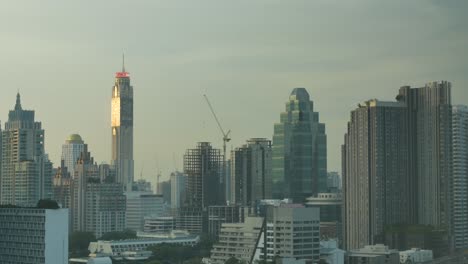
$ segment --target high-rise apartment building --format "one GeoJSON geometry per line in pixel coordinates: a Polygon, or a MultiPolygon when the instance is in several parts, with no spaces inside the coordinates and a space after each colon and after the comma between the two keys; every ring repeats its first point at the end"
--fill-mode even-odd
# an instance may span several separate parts
{"type": "Polygon", "coordinates": [[[64,165],[72,175],[74,174],[74,170],[78,159],[79,159],[81,153],[84,149],[84,142],[79,134],[73,134],[71,135],[70,135],[62,146],[62,151],[61,158],[64,162],[64,165]]]}
{"type": "Polygon", "coordinates": [[[232,151],[231,164],[231,194],[230,203],[245,206],[252,206],[259,200],[272,198],[271,190],[272,186],[272,154],[271,141],[263,138],[255,138],[247,141],[247,144],[232,151]]]}
{"type": "Polygon", "coordinates": [[[222,155],[220,149],[214,149],[209,142],[198,143],[197,148],[187,150],[184,156],[184,174],[187,175],[187,194],[186,192],[187,205],[191,207],[206,208],[211,205],[221,205],[225,204],[225,200],[222,196],[224,188],[221,184],[222,170],[222,155]]]}
{"type": "Polygon", "coordinates": [[[377,100],[368,101],[352,112],[344,144],[342,148],[344,211],[343,215],[345,248],[350,249],[360,248],[368,244],[375,244],[383,241],[382,231],[389,225],[404,223],[409,224],[429,225],[447,234],[449,245],[453,249],[452,192],[453,188],[452,165],[452,123],[451,84],[445,81],[428,83],[422,88],[401,87],[395,102],[381,102],[377,100]]]}
{"type": "Polygon", "coordinates": [[[348,126],[343,152],[344,211],[343,220],[345,234],[344,238],[347,249],[357,249],[369,244],[383,241],[384,226],[391,224],[407,223],[408,215],[407,199],[405,195],[409,192],[405,183],[408,179],[407,166],[407,143],[405,131],[405,104],[398,102],[384,102],[376,100],[371,100],[359,105],[351,114],[351,119],[348,126]]]}
{"type": "Polygon", "coordinates": [[[295,88],[292,92],[286,105],[286,111],[281,113],[280,118],[280,122],[274,125],[273,147],[273,161],[272,165],[273,181],[273,197],[277,199],[287,198],[291,198],[296,202],[303,203],[306,198],[318,194],[316,193],[326,191],[327,171],[327,149],[326,142],[325,125],[319,122],[319,113],[314,111],[314,105],[310,98],[308,93],[305,88],[295,88]]]}
{"type": "Polygon", "coordinates": [[[0,262],[11,264],[59,264],[68,263],[68,234],[69,230],[68,225],[68,209],[51,209],[29,208],[0,208],[0,262]]]}
{"type": "Polygon", "coordinates": [[[131,189],[134,178],[133,142],[133,88],[130,84],[130,76],[123,65],[121,72],[117,72],[115,76],[115,84],[112,89],[111,126],[112,124],[112,162],[116,169],[117,178],[117,182],[123,184],[126,190],[130,191],[131,189]]]}
{"type": "Polygon", "coordinates": [[[97,238],[108,232],[123,231],[126,227],[126,198],[123,192],[123,188],[122,184],[104,180],[101,180],[99,167],[94,161],[87,149],[87,145],[85,145],[84,150],[77,162],[75,169],[75,176],[72,182],[71,191],[71,197],[72,219],[73,231],[80,231],[93,232],[97,238]]]}
{"type": "Polygon", "coordinates": [[[44,146],[44,131],[41,127],[41,123],[35,121],[34,115],[34,111],[22,109],[20,96],[18,93],[14,109],[9,112],[8,120],[5,124],[5,128],[2,132],[1,157],[0,198],[0,204],[10,204],[24,206],[35,206],[39,199],[52,198],[52,164],[45,153],[44,146]]]}
{"type": "Polygon", "coordinates": [[[172,173],[170,177],[171,191],[171,206],[173,209],[177,209],[181,207],[183,204],[186,198],[186,194],[187,176],[181,172],[176,171],[172,173]]]}
{"type": "Polygon", "coordinates": [[[454,238],[454,245],[456,249],[464,249],[468,248],[468,106],[458,105],[453,107],[452,119],[453,135],[452,133],[453,143],[453,169],[452,214],[453,214],[452,218],[454,238]]]}

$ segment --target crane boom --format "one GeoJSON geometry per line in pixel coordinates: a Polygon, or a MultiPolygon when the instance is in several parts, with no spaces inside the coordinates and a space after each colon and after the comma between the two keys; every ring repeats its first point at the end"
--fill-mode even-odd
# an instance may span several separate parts
{"type": "Polygon", "coordinates": [[[215,119],[216,122],[220,130],[223,135],[223,137],[227,137],[230,132],[229,130],[228,133],[225,133],[218,118],[206,94],[205,94],[203,95],[210,109],[212,114],[215,119]]]}

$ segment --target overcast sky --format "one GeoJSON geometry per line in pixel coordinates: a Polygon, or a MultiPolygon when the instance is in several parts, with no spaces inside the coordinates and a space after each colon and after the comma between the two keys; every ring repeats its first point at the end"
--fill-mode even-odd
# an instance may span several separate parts
{"type": "Polygon", "coordinates": [[[306,87],[328,133],[328,169],[341,171],[340,149],[350,112],[358,103],[368,99],[394,100],[400,85],[421,86],[432,80],[447,80],[453,83],[453,102],[459,104],[468,104],[468,1],[395,0],[389,1],[281,0],[193,1],[118,0],[36,1],[15,0],[0,2],[0,68],[1,74],[0,119],[4,124],[9,110],[13,108],[17,90],[21,92],[23,108],[36,110],[36,120],[41,121],[46,132],[46,149],[55,165],[59,165],[61,146],[70,133],[80,133],[96,160],[109,162],[111,149],[110,104],[114,75],[121,67],[121,53],[126,53],[126,68],[131,74],[135,99],[134,104],[135,167],[137,179],[143,167],[143,178],[154,178],[157,165],[162,170],[165,179],[170,171],[182,168],[182,157],[185,149],[194,147],[197,141],[209,141],[221,148],[222,138],[202,96],[207,93],[224,127],[232,130],[232,147],[237,147],[252,137],[272,137],[274,123],[279,121],[279,116],[293,87],[306,87]]]}

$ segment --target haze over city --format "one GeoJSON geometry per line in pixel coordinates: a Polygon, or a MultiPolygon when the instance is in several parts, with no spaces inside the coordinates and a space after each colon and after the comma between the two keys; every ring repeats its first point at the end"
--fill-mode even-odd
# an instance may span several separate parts
{"type": "Polygon", "coordinates": [[[9,110],[13,108],[17,91],[21,92],[23,108],[36,110],[36,119],[43,123],[46,150],[55,166],[59,166],[61,146],[69,134],[80,133],[97,162],[110,162],[110,99],[115,72],[120,71],[124,52],[126,59],[126,69],[130,72],[134,89],[134,125],[135,179],[139,178],[141,169],[145,179],[154,179],[157,165],[163,173],[163,179],[175,168],[182,169],[182,154],[199,141],[208,141],[221,149],[222,138],[202,94],[208,95],[223,126],[232,131],[232,140],[228,148],[241,145],[250,137],[273,137],[273,124],[277,122],[292,89],[296,87],[306,87],[322,120],[326,125],[328,141],[328,171],[341,171],[340,149],[351,109],[359,102],[373,98],[392,101],[402,85],[423,86],[427,81],[448,80],[452,83],[453,104],[468,102],[467,52],[468,40],[468,1],[364,1],[295,1],[293,6],[290,1],[83,1],[68,3],[61,1],[18,1],[9,3],[7,8],[0,8],[0,24],[1,30],[0,69],[2,73],[2,96],[0,100],[0,120],[4,124],[9,110]]]}

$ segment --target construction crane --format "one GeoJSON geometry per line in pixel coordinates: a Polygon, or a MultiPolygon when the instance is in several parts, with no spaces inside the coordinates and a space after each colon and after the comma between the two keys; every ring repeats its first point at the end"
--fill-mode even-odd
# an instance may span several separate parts
{"type": "MultiPolygon", "coordinates": [[[[229,135],[231,131],[229,130],[228,129],[227,134],[222,127],[220,122],[206,94],[203,95],[208,105],[222,135],[223,143],[223,175],[222,179],[223,183],[227,186],[226,177],[227,176],[226,169],[226,146],[229,141],[230,143],[231,137],[230,139],[229,135]]],[[[226,197],[226,201],[227,199],[229,197],[226,197]]],[[[223,191],[226,192],[226,190],[223,191]]]]}

